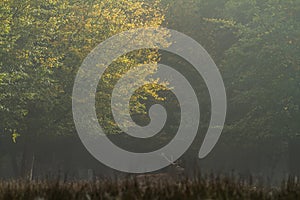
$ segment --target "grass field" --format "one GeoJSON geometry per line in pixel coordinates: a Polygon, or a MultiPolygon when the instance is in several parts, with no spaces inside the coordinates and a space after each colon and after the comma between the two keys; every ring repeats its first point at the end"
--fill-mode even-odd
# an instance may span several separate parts
{"type": "Polygon", "coordinates": [[[281,187],[275,188],[268,188],[254,186],[251,181],[233,180],[226,178],[213,177],[201,178],[193,180],[183,179],[176,181],[172,179],[145,177],[141,178],[128,178],[124,180],[110,180],[106,179],[89,182],[85,181],[75,181],[71,182],[55,181],[27,181],[17,180],[0,182],[0,199],[10,200],[17,199],[43,200],[50,199],[84,199],[88,200],[95,199],[100,199],[111,200],[116,199],[133,200],[137,199],[156,200],[170,199],[181,200],[190,200],[197,199],[201,200],[222,199],[234,200],[247,199],[264,199],[269,200],[278,199],[282,200],[286,199],[291,200],[295,200],[300,199],[300,185],[298,181],[293,178],[282,183],[281,187]]]}

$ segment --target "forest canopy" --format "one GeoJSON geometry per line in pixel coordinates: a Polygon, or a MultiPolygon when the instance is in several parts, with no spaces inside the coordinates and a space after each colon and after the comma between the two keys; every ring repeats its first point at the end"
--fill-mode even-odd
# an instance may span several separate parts
{"type": "MultiPolygon", "coordinates": [[[[197,41],[206,49],[218,66],[223,77],[227,93],[228,111],[222,138],[229,144],[247,141],[247,145],[255,144],[258,140],[274,138],[280,139],[283,143],[300,135],[300,19],[300,0],[175,0],[132,0],[128,1],[120,0],[1,0],[0,6],[0,138],[9,137],[12,144],[23,140],[25,146],[30,146],[35,138],[46,135],[52,137],[69,135],[77,136],[72,115],[72,89],[77,71],[84,59],[95,46],[110,37],[123,31],[145,27],[165,27],[183,32],[197,41]]],[[[110,106],[111,91],[114,83],[131,68],[139,64],[150,63],[154,66],[144,73],[155,73],[156,65],[166,55],[155,49],[142,49],[125,55],[116,60],[105,73],[98,87],[96,99],[96,106],[99,123],[104,126],[107,133],[121,133],[112,117],[110,106]]],[[[149,85],[142,88],[140,94],[133,97],[131,107],[133,113],[147,115],[146,100],[161,102],[165,100],[161,95],[162,87],[149,85]]],[[[170,57],[169,62],[184,72],[199,95],[207,94],[207,88],[196,79],[194,71],[182,62],[170,57]]],[[[199,99],[203,111],[199,133],[206,130],[210,116],[210,101],[208,97],[199,99]]],[[[168,117],[176,118],[176,113],[168,117]]],[[[179,119],[174,119],[175,125],[179,119]]],[[[27,160],[26,156],[22,159],[27,160]]]]}

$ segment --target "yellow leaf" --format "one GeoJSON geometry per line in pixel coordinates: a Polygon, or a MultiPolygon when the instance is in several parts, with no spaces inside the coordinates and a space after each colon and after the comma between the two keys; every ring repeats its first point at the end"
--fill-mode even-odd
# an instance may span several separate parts
{"type": "Polygon", "coordinates": [[[21,135],[19,134],[14,130],[14,132],[12,134],[12,140],[15,144],[16,142],[17,137],[18,137],[21,135]]]}

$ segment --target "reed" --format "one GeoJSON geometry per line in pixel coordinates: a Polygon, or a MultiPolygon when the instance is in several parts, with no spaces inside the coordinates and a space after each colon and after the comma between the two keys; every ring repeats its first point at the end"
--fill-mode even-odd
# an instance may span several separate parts
{"type": "Polygon", "coordinates": [[[153,177],[151,175],[143,177],[128,177],[124,179],[115,180],[109,179],[105,179],[90,181],[70,181],[30,181],[22,180],[0,181],[0,199],[9,200],[17,199],[32,200],[61,199],[59,200],[82,199],[90,200],[97,199],[110,200],[114,199],[133,200],[146,199],[144,200],[163,199],[185,200],[202,199],[207,200],[211,199],[238,200],[244,199],[273,200],[291,200],[300,199],[300,184],[298,180],[294,178],[290,178],[282,183],[281,187],[275,188],[270,188],[258,187],[251,183],[251,180],[243,180],[211,175],[210,176],[195,178],[193,180],[186,178],[179,178],[176,180],[172,178],[161,177],[157,175],[153,177]]]}

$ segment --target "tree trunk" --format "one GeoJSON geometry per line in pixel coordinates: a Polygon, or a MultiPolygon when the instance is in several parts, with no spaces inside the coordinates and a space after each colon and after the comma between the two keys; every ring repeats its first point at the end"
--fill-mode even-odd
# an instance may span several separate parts
{"type": "Polygon", "coordinates": [[[14,173],[14,177],[17,178],[20,176],[19,169],[17,161],[17,156],[16,152],[14,152],[10,154],[11,161],[13,173],[14,173]]]}
{"type": "Polygon", "coordinates": [[[25,140],[23,153],[21,163],[20,174],[21,178],[31,180],[33,179],[33,170],[35,157],[34,156],[34,145],[32,139],[31,139],[27,137],[25,140]]]}

